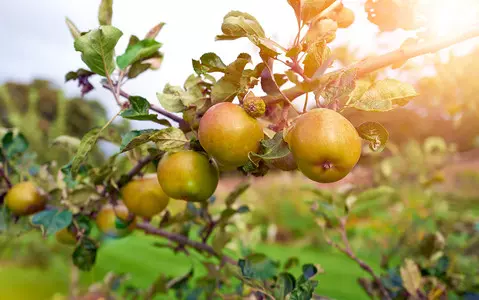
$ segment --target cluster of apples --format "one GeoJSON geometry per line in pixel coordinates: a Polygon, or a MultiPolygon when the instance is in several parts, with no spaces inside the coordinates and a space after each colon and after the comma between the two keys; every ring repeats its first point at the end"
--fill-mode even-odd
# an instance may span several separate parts
{"type": "MultiPolygon", "coordinates": [[[[200,121],[198,131],[199,141],[206,153],[187,150],[165,154],[159,163],[156,175],[133,180],[123,187],[121,191],[122,200],[114,206],[107,204],[97,213],[96,220],[98,228],[107,235],[117,237],[125,236],[135,228],[137,217],[150,218],[162,212],[168,205],[170,198],[184,200],[190,202],[206,202],[214,193],[218,184],[220,170],[230,170],[242,166],[248,162],[248,153],[260,151],[260,143],[264,138],[263,129],[259,121],[246,112],[241,106],[227,102],[217,104],[208,109],[200,121]]],[[[361,153],[361,140],[354,126],[345,118],[337,112],[327,109],[313,109],[295,119],[284,137],[291,151],[289,155],[274,162],[275,167],[285,170],[299,169],[305,176],[315,181],[324,183],[337,181],[347,175],[358,161],[361,153]]],[[[11,187],[5,198],[5,203],[12,213],[19,216],[31,215],[46,208],[46,198],[32,182],[23,182],[11,187]]],[[[70,227],[57,232],[57,239],[65,243],[76,243],[76,231],[70,227]]]]}

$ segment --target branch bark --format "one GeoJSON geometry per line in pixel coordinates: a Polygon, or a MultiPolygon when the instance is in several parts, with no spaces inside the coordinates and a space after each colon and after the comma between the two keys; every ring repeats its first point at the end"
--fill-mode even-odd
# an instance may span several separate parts
{"type": "MultiPolygon", "coordinates": [[[[183,125],[185,122],[182,118],[174,114],[167,111],[156,105],[150,103],[150,109],[170,119],[171,120],[183,125]]],[[[124,98],[129,99],[130,95],[124,91],[120,89],[119,91],[119,95],[124,98]]],[[[115,92],[114,88],[112,88],[108,85],[106,84],[101,85],[106,89],[115,92]]]]}
{"type": "Polygon", "coordinates": [[[155,235],[163,237],[167,239],[180,245],[188,246],[197,250],[197,251],[204,252],[208,253],[212,255],[227,263],[235,265],[237,264],[236,260],[226,255],[221,254],[216,252],[212,247],[204,243],[199,242],[191,240],[183,235],[177,234],[155,227],[148,223],[144,222],[145,223],[138,223],[136,228],[143,230],[147,234],[155,235]]]}
{"type": "Polygon", "coordinates": [[[12,184],[9,178],[5,172],[3,166],[0,165],[0,178],[4,178],[3,179],[5,182],[9,190],[12,186],[12,184]]]}
{"type": "MultiPolygon", "coordinates": [[[[475,28],[467,32],[453,37],[445,38],[433,41],[424,42],[419,44],[406,47],[375,57],[367,58],[356,63],[341,70],[328,73],[322,76],[326,78],[346,69],[357,68],[358,77],[361,77],[378,70],[398,62],[405,61],[409,59],[429,53],[433,53],[459,43],[479,36],[479,28],[475,28]]],[[[304,94],[306,92],[297,86],[284,90],[283,93],[288,99],[292,100],[304,94]]],[[[282,100],[283,95],[278,95],[268,96],[270,95],[261,97],[267,103],[274,103],[282,100]]]]}

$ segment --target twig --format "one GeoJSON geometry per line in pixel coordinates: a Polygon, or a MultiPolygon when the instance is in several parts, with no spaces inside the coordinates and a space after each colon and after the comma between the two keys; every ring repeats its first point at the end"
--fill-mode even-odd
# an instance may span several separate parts
{"type": "Polygon", "coordinates": [[[334,242],[325,235],[326,241],[329,244],[345,254],[352,259],[364,270],[369,273],[378,287],[384,299],[390,300],[391,298],[389,294],[379,278],[368,264],[356,256],[356,255],[352,249],[347,236],[346,227],[347,217],[342,217],[344,218],[340,218],[340,225],[339,230],[344,247],[343,247],[338,244],[334,242]]]}
{"type": "MultiPolygon", "coordinates": [[[[122,103],[121,103],[119,95],[114,90],[114,83],[113,83],[111,78],[107,71],[106,73],[106,76],[108,83],[107,87],[108,85],[110,89],[110,90],[113,94],[116,101],[118,105],[118,106],[122,107],[122,103]]],[[[107,70],[105,61],[104,64],[105,70],[107,70]]]]}
{"type": "Polygon", "coordinates": [[[301,114],[301,112],[295,108],[293,104],[280,88],[276,81],[274,77],[274,74],[270,66],[266,60],[264,58],[263,61],[271,76],[271,79],[275,85],[277,89],[280,93],[284,100],[286,100],[293,109],[299,114],[301,114]]]}
{"type": "Polygon", "coordinates": [[[3,178],[3,179],[7,185],[7,186],[9,190],[12,186],[12,184],[9,178],[5,172],[3,166],[0,165],[0,177],[3,178]]]}
{"type": "Polygon", "coordinates": [[[210,246],[204,243],[199,242],[191,240],[187,237],[179,234],[174,233],[155,227],[148,223],[144,222],[136,225],[137,228],[143,230],[147,234],[157,235],[165,238],[178,244],[188,246],[197,250],[197,251],[204,252],[208,253],[218,258],[222,261],[235,265],[237,264],[236,260],[228,256],[218,253],[210,246]]]}
{"type": "Polygon", "coordinates": [[[309,97],[309,93],[306,93],[305,96],[305,100],[303,108],[303,113],[306,113],[308,104],[309,97]]]}
{"type": "MultiPolygon", "coordinates": [[[[150,109],[180,124],[180,125],[184,123],[186,122],[180,117],[161,108],[155,105],[150,103],[150,109]]],[[[124,98],[129,99],[130,95],[122,90],[120,88],[119,91],[119,95],[124,98]]],[[[102,86],[106,89],[110,90],[110,91],[114,90],[109,85],[103,84],[102,86]]]]}
{"type": "MultiPolygon", "coordinates": [[[[368,58],[350,66],[348,66],[340,70],[325,74],[322,79],[331,76],[333,76],[348,69],[356,68],[358,77],[361,77],[400,61],[404,61],[409,59],[429,53],[433,53],[456,44],[479,36],[479,28],[475,28],[465,33],[447,38],[422,43],[401,48],[391,52],[375,57],[368,58]]],[[[300,87],[297,86],[284,90],[281,95],[271,95],[263,96],[262,99],[267,103],[273,103],[281,100],[285,96],[289,99],[294,99],[302,95],[308,91],[303,91],[300,87]]]]}

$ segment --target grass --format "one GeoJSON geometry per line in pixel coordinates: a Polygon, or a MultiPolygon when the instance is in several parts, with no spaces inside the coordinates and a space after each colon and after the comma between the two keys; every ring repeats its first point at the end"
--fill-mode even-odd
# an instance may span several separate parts
{"type": "MultiPolygon", "coordinates": [[[[82,274],[81,283],[88,284],[102,280],[105,274],[111,271],[118,273],[129,273],[131,277],[129,283],[142,288],[149,286],[161,272],[167,275],[183,275],[194,265],[198,267],[199,263],[195,256],[187,257],[181,254],[175,255],[171,250],[152,246],[155,237],[135,235],[123,239],[107,241],[99,250],[97,263],[94,269],[90,272],[82,274]]],[[[269,254],[273,258],[283,262],[292,256],[298,257],[301,263],[319,263],[326,273],[318,275],[319,285],[316,293],[336,299],[352,299],[357,300],[368,299],[356,281],[359,276],[368,276],[352,261],[340,253],[327,250],[320,250],[299,248],[277,245],[269,245],[263,244],[256,247],[255,251],[269,254]]],[[[69,274],[69,266],[58,258],[48,270],[26,269],[10,266],[0,267],[0,300],[20,299],[29,300],[36,300],[51,299],[55,293],[64,293],[68,290],[69,274]]],[[[293,272],[298,275],[301,269],[297,267],[293,272]]],[[[370,259],[377,261],[375,257],[370,259]]]]}

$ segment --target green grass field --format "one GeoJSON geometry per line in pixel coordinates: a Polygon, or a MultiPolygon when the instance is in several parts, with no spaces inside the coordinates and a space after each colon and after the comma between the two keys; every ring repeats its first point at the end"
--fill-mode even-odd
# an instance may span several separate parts
{"type": "MultiPolygon", "coordinates": [[[[193,263],[198,266],[199,262],[193,254],[190,258],[180,254],[175,255],[171,250],[152,246],[155,237],[135,235],[123,239],[107,241],[100,249],[96,266],[91,272],[83,273],[81,279],[82,283],[86,284],[101,280],[108,271],[120,273],[129,273],[131,277],[129,283],[139,287],[147,287],[162,272],[167,275],[179,275],[187,273],[193,263]]],[[[319,263],[326,272],[317,277],[320,282],[316,293],[336,299],[368,299],[356,281],[359,276],[367,276],[356,264],[340,253],[330,251],[299,248],[276,245],[259,245],[254,251],[267,253],[273,258],[283,262],[292,256],[297,256],[301,263],[319,263]]],[[[48,270],[27,269],[9,266],[3,266],[0,270],[0,300],[21,299],[27,300],[32,299],[37,300],[50,299],[56,293],[64,293],[68,290],[69,274],[69,266],[58,258],[48,270]]],[[[299,266],[294,272],[299,275],[299,266]]],[[[372,261],[368,257],[364,257],[366,261],[372,261]]]]}

